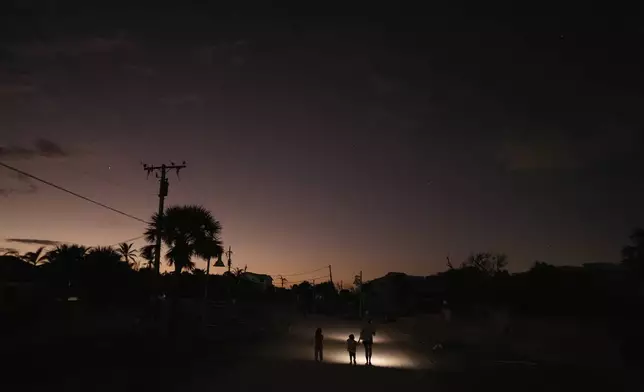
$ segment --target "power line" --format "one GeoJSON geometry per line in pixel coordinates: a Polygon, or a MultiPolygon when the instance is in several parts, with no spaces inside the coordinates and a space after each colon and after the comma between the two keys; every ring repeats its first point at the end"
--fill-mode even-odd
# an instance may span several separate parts
{"type": "Polygon", "coordinates": [[[322,270],[328,269],[328,266],[323,266],[325,267],[318,268],[318,269],[306,272],[290,274],[270,274],[269,276],[277,277],[278,276],[286,277],[293,276],[298,276],[310,274],[316,272],[318,272],[322,270]]]}
{"type": "Polygon", "coordinates": [[[130,214],[126,213],[104,204],[86,197],[40,178],[4,163],[0,162],[0,166],[2,166],[6,168],[14,171],[20,174],[36,180],[45,184],[53,187],[72,195],[104,208],[108,209],[112,211],[142,223],[148,224],[149,222],[137,217],[130,214]]]}
{"type": "Polygon", "coordinates": [[[301,283],[307,281],[305,282],[310,282],[316,280],[330,277],[327,275],[321,275],[323,276],[319,276],[302,280],[293,282],[286,281],[287,283],[291,285],[301,283]]]}
{"type": "Polygon", "coordinates": [[[140,235],[136,237],[127,239],[122,241],[120,241],[111,245],[108,245],[111,247],[116,246],[122,243],[128,243],[134,241],[135,241],[142,238],[146,236],[145,233],[144,235],[140,235]]]}

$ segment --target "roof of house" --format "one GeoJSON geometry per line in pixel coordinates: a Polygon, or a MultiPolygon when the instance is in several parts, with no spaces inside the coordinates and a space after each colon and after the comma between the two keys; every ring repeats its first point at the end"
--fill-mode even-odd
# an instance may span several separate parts
{"type": "Polygon", "coordinates": [[[240,276],[247,278],[251,278],[249,279],[264,281],[264,280],[273,281],[273,279],[270,275],[253,273],[251,272],[245,272],[240,276]]]}

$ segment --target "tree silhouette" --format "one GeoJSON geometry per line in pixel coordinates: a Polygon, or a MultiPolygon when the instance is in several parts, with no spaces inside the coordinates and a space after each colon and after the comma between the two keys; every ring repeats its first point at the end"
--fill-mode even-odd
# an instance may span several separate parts
{"type": "Polygon", "coordinates": [[[84,258],[88,251],[87,247],[75,244],[71,245],[64,244],[57,246],[53,249],[47,252],[43,258],[47,263],[43,266],[50,280],[58,290],[62,290],[68,295],[70,294],[69,290],[76,287],[80,281],[84,258]]]}
{"type": "Polygon", "coordinates": [[[149,244],[140,248],[139,253],[140,256],[147,262],[145,266],[145,268],[152,269],[154,265],[155,257],[155,245],[153,244],[149,244]]]}
{"type": "Polygon", "coordinates": [[[12,255],[8,255],[0,255],[0,281],[30,281],[34,276],[35,269],[33,265],[27,263],[19,257],[12,255]]]}
{"type": "Polygon", "coordinates": [[[130,264],[122,259],[122,254],[111,247],[103,247],[99,246],[91,249],[87,252],[82,270],[83,283],[85,290],[93,300],[105,301],[124,289],[131,269],[130,264]]]}
{"type": "Polygon", "coordinates": [[[198,268],[194,268],[191,272],[191,274],[197,277],[205,277],[206,275],[206,271],[203,269],[198,268]]]}
{"type": "Polygon", "coordinates": [[[39,247],[36,251],[32,252],[28,252],[21,256],[21,260],[22,259],[32,265],[36,266],[41,263],[45,261],[44,256],[46,255],[42,252],[44,251],[44,247],[39,247]]]}
{"type": "Polygon", "coordinates": [[[46,263],[50,265],[63,265],[69,267],[79,266],[89,249],[84,246],[75,244],[71,245],[63,244],[64,245],[59,245],[45,254],[43,258],[46,263]]]}
{"type": "Polygon", "coordinates": [[[15,249],[9,248],[0,248],[0,251],[2,251],[2,256],[19,256],[19,252],[15,249]]]}
{"type": "Polygon", "coordinates": [[[132,243],[129,244],[124,242],[119,244],[117,251],[120,255],[123,260],[135,269],[138,269],[137,252],[133,247],[132,243]]]}
{"type": "Polygon", "coordinates": [[[470,255],[468,259],[462,264],[462,268],[473,268],[487,276],[494,276],[503,271],[507,265],[507,256],[504,254],[494,254],[486,252],[470,255]]]}
{"type": "Polygon", "coordinates": [[[151,244],[156,243],[157,228],[161,225],[161,238],[168,250],[165,255],[169,265],[174,266],[175,274],[180,275],[183,269],[193,270],[194,266],[192,258],[196,256],[206,259],[216,254],[221,246],[220,236],[221,230],[221,225],[212,215],[209,211],[202,207],[190,205],[191,206],[175,206],[167,208],[162,219],[156,214],[152,217],[152,221],[146,230],[145,235],[146,241],[151,244]]]}
{"type": "Polygon", "coordinates": [[[634,272],[640,277],[644,276],[644,229],[640,228],[636,228],[630,236],[630,238],[632,245],[625,246],[622,250],[622,264],[634,272]]]}
{"type": "Polygon", "coordinates": [[[205,238],[202,243],[199,243],[197,247],[200,251],[199,257],[203,258],[207,262],[207,266],[206,271],[210,271],[209,270],[211,259],[219,257],[223,254],[223,247],[219,238],[217,236],[209,238],[205,238]]]}
{"type": "Polygon", "coordinates": [[[129,267],[129,263],[125,260],[123,260],[122,255],[120,251],[108,246],[100,246],[91,248],[86,252],[85,258],[88,264],[95,264],[101,268],[110,268],[115,266],[120,269],[124,267],[129,267]]]}
{"type": "Polygon", "coordinates": [[[239,278],[245,271],[245,269],[237,267],[234,267],[231,272],[232,272],[233,276],[234,276],[239,278]]]}

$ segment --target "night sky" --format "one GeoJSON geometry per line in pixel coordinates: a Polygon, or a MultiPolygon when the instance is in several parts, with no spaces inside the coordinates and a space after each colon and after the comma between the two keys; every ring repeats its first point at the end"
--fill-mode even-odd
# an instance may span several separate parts
{"type": "MultiPolygon", "coordinates": [[[[558,265],[617,260],[632,228],[644,224],[644,166],[641,159],[644,126],[643,35],[627,29],[642,26],[641,21],[620,20],[621,31],[585,33],[561,19],[521,21],[473,17],[457,12],[409,17],[385,10],[353,13],[336,9],[316,13],[179,6],[146,8],[103,7],[53,2],[22,2],[2,6],[0,45],[0,161],[146,220],[157,208],[158,182],[144,173],[140,162],[151,164],[188,161],[179,181],[172,173],[167,204],[203,204],[223,224],[223,241],[234,250],[233,262],[256,272],[289,274],[333,264],[334,279],[347,281],[362,268],[366,280],[394,271],[425,275],[444,270],[447,254],[456,262],[479,250],[507,252],[511,271],[526,270],[536,259],[558,265]]],[[[141,234],[145,225],[0,167],[0,247],[27,250],[37,246],[7,239],[28,239],[110,245],[141,234]]]]}

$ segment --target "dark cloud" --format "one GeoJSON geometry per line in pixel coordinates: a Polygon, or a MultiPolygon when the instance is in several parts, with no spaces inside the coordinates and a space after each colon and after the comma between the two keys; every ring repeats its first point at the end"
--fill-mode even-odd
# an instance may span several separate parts
{"type": "Polygon", "coordinates": [[[0,196],[7,197],[11,195],[22,194],[31,194],[35,193],[39,190],[29,177],[19,173],[10,172],[6,174],[11,181],[13,178],[15,184],[7,184],[3,180],[3,185],[0,189],[0,196]]]}
{"type": "Polygon", "coordinates": [[[41,155],[48,158],[57,157],[65,157],[69,154],[63,150],[61,146],[49,140],[45,139],[38,139],[35,144],[37,152],[41,155]]]}
{"type": "Polygon", "coordinates": [[[6,238],[5,240],[6,242],[17,243],[36,245],[50,246],[57,245],[61,244],[63,242],[58,241],[42,239],[17,238],[6,238]]]}
{"type": "Polygon", "coordinates": [[[31,184],[30,184],[25,188],[16,188],[10,187],[0,188],[0,196],[7,197],[11,195],[20,194],[31,194],[35,193],[39,190],[38,189],[35,185],[31,184]]]}
{"type": "Polygon", "coordinates": [[[31,158],[35,156],[35,151],[24,147],[16,146],[12,146],[10,147],[0,147],[0,158],[26,159],[31,158]]]}
{"type": "Polygon", "coordinates": [[[0,159],[6,158],[7,159],[31,159],[39,157],[52,158],[60,158],[69,156],[69,152],[58,144],[48,139],[41,138],[35,141],[33,148],[29,148],[21,146],[14,146],[4,147],[0,146],[0,159]]]}

